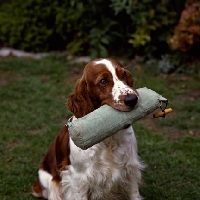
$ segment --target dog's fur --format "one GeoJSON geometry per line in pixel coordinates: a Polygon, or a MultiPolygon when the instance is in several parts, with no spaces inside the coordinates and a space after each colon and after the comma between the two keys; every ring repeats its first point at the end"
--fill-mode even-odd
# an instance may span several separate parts
{"type": "MultiPolygon", "coordinates": [[[[32,189],[35,196],[53,200],[118,200],[122,199],[133,200],[141,200],[139,193],[138,188],[141,177],[142,164],[139,160],[137,153],[137,144],[134,132],[131,126],[118,132],[112,136],[86,150],[82,150],[75,145],[71,139],[68,132],[68,127],[64,126],[58,134],[53,142],[44,158],[39,170],[39,178],[33,186],[32,189]]],[[[137,92],[133,87],[133,80],[131,74],[118,62],[112,59],[98,59],[88,63],[85,68],[82,76],[77,82],[72,93],[67,100],[68,109],[74,114],[72,120],[82,117],[103,105],[107,104],[121,111],[128,111],[134,108],[137,104],[139,96],[137,92]]]]}

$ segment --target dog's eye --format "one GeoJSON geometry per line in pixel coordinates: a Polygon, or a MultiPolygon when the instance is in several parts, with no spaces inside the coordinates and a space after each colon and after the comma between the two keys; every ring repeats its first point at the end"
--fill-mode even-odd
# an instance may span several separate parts
{"type": "Polygon", "coordinates": [[[109,82],[105,79],[101,79],[99,83],[101,87],[102,86],[106,86],[108,83],[109,82]]]}

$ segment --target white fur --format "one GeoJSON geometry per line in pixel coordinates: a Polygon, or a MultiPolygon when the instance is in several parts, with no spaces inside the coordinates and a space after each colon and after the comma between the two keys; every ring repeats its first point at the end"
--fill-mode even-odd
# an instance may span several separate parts
{"type": "Polygon", "coordinates": [[[138,187],[139,182],[141,177],[141,170],[143,169],[143,165],[140,162],[137,153],[137,145],[135,135],[131,126],[128,128],[120,131],[114,135],[108,138],[102,142],[97,144],[86,150],[82,150],[75,145],[70,138],[70,159],[71,163],[66,170],[61,173],[62,179],[62,185],[64,200],[121,200],[119,199],[139,200],[141,199],[139,194],[138,187]]]}
{"type": "Polygon", "coordinates": [[[39,179],[41,184],[44,189],[43,190],[43,197],[49,200],[61,200],[61,190],[60,192],[57,184],[56,186],[56,183],[52,181],[52,175],[45,171],[41,169],[40,169],[38,173],[39,175],[39,179]]]}
{"type": "Polygon", "coordinates": [[[137,95],[134,90],[127,85],[123,84],[125,83],[119,79],[116,73],[115,67],[114,66],[110,60],[106,59],[101,59],[103,60],[95,61],[96,64],[104,64],[109,71],[111,72],[113,79],[114,85],[112,89],[112,94],[113,100],[117,102],[118,104],[120,100],[120,98],[119,100],[120,95],[125,95],[129,93],[131,94],[135,94],[137,95]]]}

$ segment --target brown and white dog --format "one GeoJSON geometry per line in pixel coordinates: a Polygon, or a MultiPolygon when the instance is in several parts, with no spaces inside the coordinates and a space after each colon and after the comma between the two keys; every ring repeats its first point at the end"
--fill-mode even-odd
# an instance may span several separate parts
{"type": "MultiPolygon", "coordinates": [[[[118,132],[112,136],[86,150],[82,150],[74,144],[69,135],[67,125],[65,125],[58,134],[46,154],[38,172],[39,178],[32,187],[33,195],[37,197],[42,197],[51,200],[126,200],[140,200],[141,198],[138,189],[141,177],[141,170],[144,168],[137,154],[137,144],[134,132],[131,126],[118,132]]],[[[72,93],[67,100],[68,109],[74,114],[72,120],[80,118],[105,104],[121,111],[128,111],[134,108],[137,104],[139,96],[137,92],[133,87],[134,82],[130,73],[118,62],[112,59],[97,59],[88,63],[85,68],[82,76],[77,82],[72,93]]]]}

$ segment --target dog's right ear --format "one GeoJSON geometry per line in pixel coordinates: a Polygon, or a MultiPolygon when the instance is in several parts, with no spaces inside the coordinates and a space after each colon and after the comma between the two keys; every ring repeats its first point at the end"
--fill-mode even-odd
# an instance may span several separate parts
{"type": "Polygon", "coordinates": [[[94,111],[94,106],[88,94],[87,89],[87,84],[83,77],[79,78],[76,83],[72,93],[69,96],[67,100],[67,106],[70,111],[74,114],[76,118],[80,118],[93,111],[94,111]]]}

